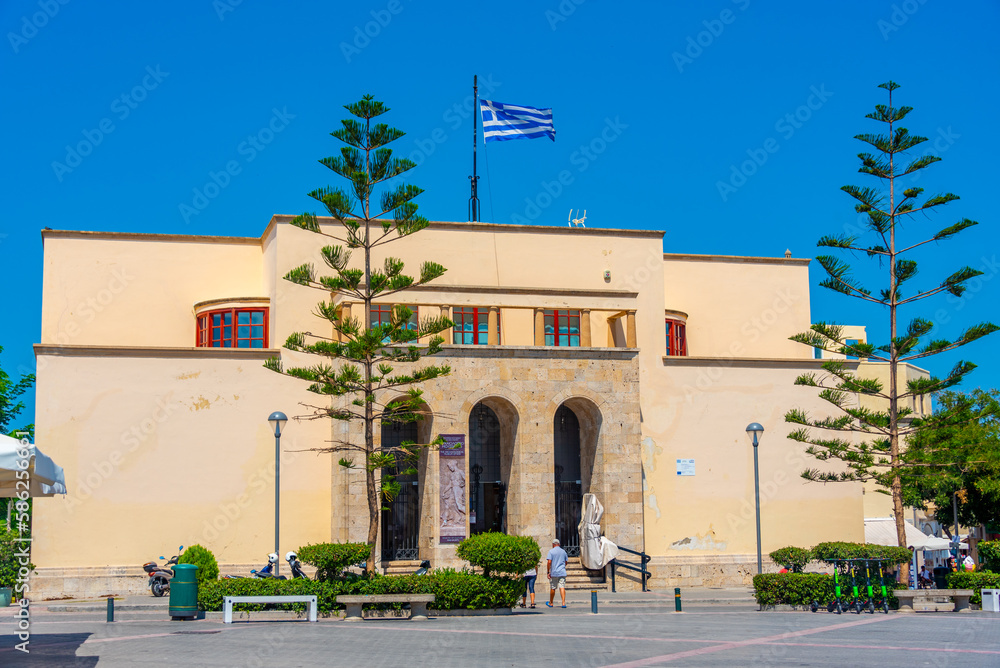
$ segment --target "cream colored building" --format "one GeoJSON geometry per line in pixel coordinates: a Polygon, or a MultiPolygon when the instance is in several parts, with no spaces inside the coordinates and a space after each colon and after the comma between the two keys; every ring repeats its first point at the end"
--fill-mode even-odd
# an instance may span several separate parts
{"type": "MultiPolygon", "coordinates": [[[[604,532],[615,543],[652,554],[653,587],[746,583],[756,570],[753,453],[743,430],[752,421],[765,425],[760,454],[763,551],[830,540],[862,541],[866,502],[860,484],[809,484],[798,474],[813,462],[787,435],[783,414],[794,406],[825,416],[828,406],[793,379],[821,365],[810,349],[787,338],[810,327],[808,259],[663,254],[663,232],[440,222],[387,248],[413,271],[424,260],[440,261],[449,271],[433,284],[396,296],[422,317],[445,314],[462,325],[434,362],[452,366],[451,375],[422,386],[433,417],[415,427],[420,441],[447,434],[465,438],[465,519],[457,534],[494,529],[533,536],[545,547],[556,534],[572,547],[578,495],[592,491],[605,506],[604,532]]],[[[66,470],[69,495],[35,505],[35,591],[47,594],[144,589],[139,565],[180,545],[199,543],[213,550],[225,573],[260,565],[273,548],[274,437],[266,420],[272,410],[303,417],[319,399],[301,381],[265,370],[264,360],[279,354],[286,367],[316,362],[280,349],[290,332],[332,335],[329,323],[311,314],[322,294],[281,279],[287,271],[308,261],[320,266],[321,236],[288,225],[289,216],[274,216],[260,237],[237,238],[44,230],[43,328],[37,354],[37,439],[66,470]]],[[[291,420],[281,438],[281,551],[316,542],[364,540],[368,524],[361,474],[338,466],[339,456],[309,451],[360,432],[326,420],[291,420]]],[[[430,559],[434,566],[462,565],[440,527],[442,454],[431,450],[422,456],[417,477],[404,483],[404,499],[387,514],[379,554],[383,562],[430,559]]],[[[379,438],[407,438],[387,425],[379,438]]],[[[358,304],[341,303],[346,312],[360,317],[358,304]]]]}

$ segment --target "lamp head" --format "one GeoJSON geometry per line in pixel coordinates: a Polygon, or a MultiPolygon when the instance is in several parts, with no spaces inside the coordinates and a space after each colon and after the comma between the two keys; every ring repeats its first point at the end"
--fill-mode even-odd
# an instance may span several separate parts
{"type": "Polygon", "coordinates": [[[287,421],[287,418],[285,414],[279,411],[275,411],[269,416],[268,421],[274,429],[274,433],[276,437],[279,437],[284,425],[287,421]]]}
{"type": "Polygon", "coordinates": [[[746,427],[746,433],[753,447],[755,448],[759,445],[759,441],[764,431],[763,425],[755,422],[746,427]]]}

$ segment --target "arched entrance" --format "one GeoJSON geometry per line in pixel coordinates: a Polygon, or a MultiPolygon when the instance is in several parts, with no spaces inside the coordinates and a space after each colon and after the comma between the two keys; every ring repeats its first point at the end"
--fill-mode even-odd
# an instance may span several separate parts
{"type": "MultiPolygon", "coordinates": [[[[384,501],[381,520],[381,549],[382,561],[414,560],[418,558],[420,513],[419,475],[415,472],[403,473],[408,470],[416,469],[416,464],[403,458],[398,454],[395,468],[386,472],[394,476],[400,487],[398,495],[390,502],[384,501]]],[[[399,447],[405,441],[418,442],[418,422],[384,422],[381,429],[381,442],[383,448],[399,447]]]]}
{"type": "Polygon", "coordinates": [[[469,512],[470,534],[476,534],[490,531],[507,532],[506,515],[507,487],[503,480],[503,473],[501,469],[501,423],[496,413],[483,402],[478,402],[470,412],[469,425],[469,472],[471,485],[469,491],[469,512]]]}
{"type": "Polygon", "coordinates": [[[583,488],[582,481],[580,423],[576,413],[565,405],[561,405],[556,411],[554,421],[554,429],[555,535],[569,556],[579,556],[579,537],[578,526],[581,516],[583,488]]]}

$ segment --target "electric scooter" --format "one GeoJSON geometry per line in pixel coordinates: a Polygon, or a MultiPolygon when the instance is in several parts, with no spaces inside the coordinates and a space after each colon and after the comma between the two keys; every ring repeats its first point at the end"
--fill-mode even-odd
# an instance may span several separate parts
{"type": "Polygon", "coordinates": [[[886,575],[883,566],[883,560],[877,560],[878,574],[879,582],[881,590],[881,598],[876,607],[886,614],[889,612],[889,597],[888,588],[886,584],[886,575]]]}
{"type": "Polygon", "coordinates": [[[286,561],[288,562],[292,575],[292,579],[300,579],[298,578],[308,579],[308,576],[303,571],[300,563],[295,552],[291,551],[286,554],[286,561]]]}
{"type": "MultiPolygon", "coordinates": [[[[168,560],[162,567],[155,561],[143,564],[143,569],[149,576],[149,586],[154,597],[160,597],[169,592],[169,584],[170,580],[174,575],[174,571],[169,567],[178,563],[179,556],[184,550],[184,546],[179,546],[177,555],[168,560]]],[[[164,561],[165,557],[161,555],[159,559],[164,561]]]]}
{"type": "Polygon", "coordinates": [[[274,575],[273,570],[278,561],[279,557],[277,553],[270,553],[268,556],[268,562],[261,570],[251,569],[251,577],[261,579],[271,579],[286,580],[287,578],[281,575],[274,575]]]}

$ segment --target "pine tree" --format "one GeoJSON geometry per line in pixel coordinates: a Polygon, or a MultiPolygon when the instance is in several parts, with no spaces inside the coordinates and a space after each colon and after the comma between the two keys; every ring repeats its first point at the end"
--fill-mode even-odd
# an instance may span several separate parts
{"type": "Polygon", "coordinates": [[[338,226],[322,224],[313,212],[295,217],[290,224],[339,242],[322,248],[320,255],[333,276],[317,276],[314,266],[306,263],[288,272],[284,279],[331,294],[330,300],[319,303],[314,314],[332,324],[333,338],[309,333],[291,333],[283,348],[316,355],[328,360],[310,367],[283,369],[277,357],[266,361],[266,367],[310,382],[309,391],[332,398],[329,407],[311,406],[310,418],[324,417],[363,424],[364,443],[347,438],[313,450],[341,454],[339,464],[347,468],[364,467],[369,521],[367,542],[371,549],[367,562],[368,572],[375,573],[375,551],[383,502],[391,503],[400,489],[394,475],[412,472],[422,450],[442,443],[439,439],[423,444],[405,441],[398,447],[384,447],[375,443],[375,425],[417,421],[429,415],[418,384],[450,373],[450,366],[418,365],[423,356],[438,353],[444,340],[439,334],[453,324],[447,317],[425,318],[415,327],[409,324],[414,313],[405,306],[395,305],[389,323],[371,324],[372,301],[423,285],[443,275],[446,269],[436,262],[423,262],[417,278],[404,274],[404,262],[388,256],[380,269],[372,266],[372,250],[412,235],[427,227],[429,222],[417,214],[415,199],[423,190],[407,183],[385,188],[374,204],[375,187],[416,167],[412,160],[394,158],[387,145],[403,136],[404,132],[373,120],[390,110],[367,94],[358,102],[345,107],[354,118],[345,119],[331,135],[345,144],[338,156],[321,159],[320,163],[350,182],[349,191],[325,186],[308,194],[323,205],[338,226]],[[344,317],[337,296],[363,303],[363,318],[344,317]],[[364,264],[352,263],[353,251],[360,249],[364,264]],[[395,365],[404,365],[406,371],[397,371],[395,365]]]}
{"type": "MultiPolygon", "coordinates": [[[[935,338],[934,325],[929,319],[913,317],[904,329],[899,327],[900,311],[916,302],[946,293],[961,297],[969,280],[984,273],[965,266],[942,280],[939,284],[907,294],[901,288],[917,276],[917,262],[912,259],[913,251],[930,243],[945,241],[978,223],[965,218],[920,241],[902,241],[904,228],[916,227],[934,210],[959,198],[950,192],[923,197],[923,188],[903,186],[908,177],[941,160],[927,152],[909,160],[905,155],[928,139],[910,133],[898,124],[913,110],[908,106],[893,107],[892,96],[899,85],[891,81],[878,86],[888,92],[888,105],[878,105],[866,117],[887,126],[885,134],[859,134],[855,138],[875,149],[860,153],[860,172],[880,179],[881,187],[842,186],[842,190],[855,200],[855,211],[865,216],[864,230],[857,235],[823,236],[817,246],[867,255],[887,271],[887,286],[875,294],[852,275],[850,264],[829,254],[815,258],[827,274],[820,286],[887,309],[890,341],[881,346],[847,340],[841,326],[822,322],[812,325],[810,331],[790,338],[820,350],[888,364],[889,386],[850,371],[845,361],[831,360],[821,365],[826,374],[805,373],[796,379],[795,384],[820,388],[819,396],[837,407],[844,415],[815,420],[801,409],[787,411],[785,421],[800,426],[788,437],[808,445],[806,452],[822,462],[840,461],[837,471],[809,469],[801,473],[806,480],[826,482],[872,481],[892,497],[898,544],[906,547],[902,482],[909,466],[904,457],[904,439],[925,427],[924,421],[914,418],[904,403],[909,398],[940,392],[956,385],[976,367],[971,362],[959,361],[944,377],[912,378],[901,393],[898,381],[901,365],[959,348],[999,329],[989,321],[972,326],[953,340],[935,338]],[[856,400],[860,397],[876,397],[886,409],[869,409],[856,400]],[[810,428],[841,433],[828,439],[815,436],[810,428]]],[[[961,419],[947,410],[936,417],[940,423],[961,419]]],[[[907,577],[905,564],[902,577],[907,577]]]]}

